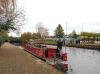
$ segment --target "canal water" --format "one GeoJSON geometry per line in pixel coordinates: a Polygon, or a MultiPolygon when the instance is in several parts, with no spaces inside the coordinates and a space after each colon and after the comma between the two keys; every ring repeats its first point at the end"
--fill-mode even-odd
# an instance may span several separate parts
{"type": "Polygon", "coordinates": [[[68,72],[67,70],[66,74],[100,74],[100,51],[96,50],[83,49],[79,48],[73,48],[63,47],[63,51],[66,51],[68,54],[68,72]]]}

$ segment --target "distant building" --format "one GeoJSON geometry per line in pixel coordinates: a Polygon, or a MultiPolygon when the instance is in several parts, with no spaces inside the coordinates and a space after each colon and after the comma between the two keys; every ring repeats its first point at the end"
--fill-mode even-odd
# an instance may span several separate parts
{"type": "Polygon", "coordinates": [[[80,37],[78,36],[77,38],[73,38],[68,36],[64,36],[65,44],[67,45],[76,44],[80,44],[80,37]]]}

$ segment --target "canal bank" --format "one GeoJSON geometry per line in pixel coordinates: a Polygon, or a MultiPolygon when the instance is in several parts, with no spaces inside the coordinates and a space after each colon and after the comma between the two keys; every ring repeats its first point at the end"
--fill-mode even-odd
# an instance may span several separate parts
{"type": "Polygon", "coordinates": [[[78,48],[89,49],[100,50],[100,45],[92,44],[80,44],[78,45],[67,45],[67,47],[74,47],[78,48]]]}
{"type": "MultiPolygon", "coordinates": [[[[69,44],[71,45],[62,45],[64,46],[77,48],[89,49],[100,50],[100,44],[81,44],[73,45],[69,44]]],[[[55,43],[53,44],[47,43],[45,44],[50,45],[57,46],[57,44],[55,43]]]]}

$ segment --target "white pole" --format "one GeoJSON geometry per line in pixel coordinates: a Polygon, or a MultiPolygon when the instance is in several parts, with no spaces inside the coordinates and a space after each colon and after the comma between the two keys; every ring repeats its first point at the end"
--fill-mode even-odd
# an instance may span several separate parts
{"type": "Polygon", "coordinates": [[[82,33],[83,31],[83,27],[84,23],[82,23],[82,33]]]}
{"type": "MultiPolygon", "coordinates": [[[[66,38],[67,36],[67,24],[69,23],[66,23],[66,38]]],[[[66,52],[66,41],[65,43],[65,54],[66,52]]],[[[63,38],[65,39],[65,37],[63,38]]],[[[64,41],[65,41],[66,40],[64,40],[64,41]]]]}
{"type": "Polygon", "coordinates": [[[69,23],[66,23],[66,36],[67,34],[67,24],[69,23]]]}

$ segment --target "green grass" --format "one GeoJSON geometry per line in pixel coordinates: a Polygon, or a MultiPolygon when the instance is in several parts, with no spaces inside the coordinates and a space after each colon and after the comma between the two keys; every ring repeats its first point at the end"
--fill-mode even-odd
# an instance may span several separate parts
{"type": "Polygon", "coordinates": [[[52,40],[45,40],[45,43],[48,44],[52,45],[56,45],[56,41],[52,40]]]}

